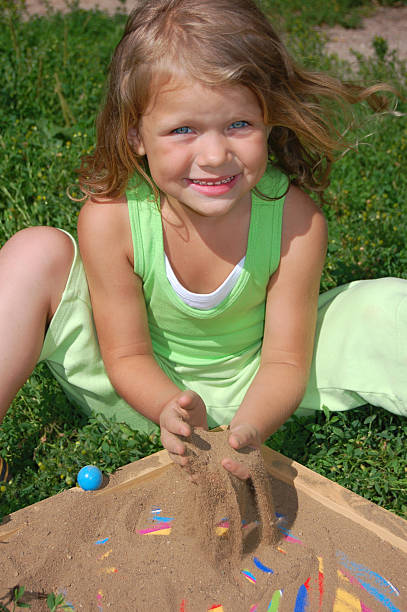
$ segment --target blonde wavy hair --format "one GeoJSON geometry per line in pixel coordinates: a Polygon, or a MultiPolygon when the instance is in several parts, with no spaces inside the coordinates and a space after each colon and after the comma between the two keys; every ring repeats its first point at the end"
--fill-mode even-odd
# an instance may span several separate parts
{"type": "Polygon", "coordinates": [[[390,88],[380,84],[367,88],[341,81],[323,73],[307,71],[296,64],[266,17],[253,0],[138,0],[128,19],[123,36],[116,48],[110,66],[106,98],[97,119],[97,138],[94,153],[83,158],[78,173],[82,193],[98,198],[112,198],[123,194],[132,175],[149,182],[157,195],[157,191],[149,175],[147,160],[135,154],[128,142],[129,129],[138,127],[141,117],[162,83],[176,74],[177,69],[208,86],[238,85],[247,87],[256,95],[263,112],[265,124],[271,128],[268,144],[270,158],[277,167],[290,176],[292,182],[321,196],[329,183],[329,173],[336,154],[348,147],[336,125],[332,101],[343,107],[365,100],[375,110],[382,110],[388,101],[377,92],[390,88]]]}

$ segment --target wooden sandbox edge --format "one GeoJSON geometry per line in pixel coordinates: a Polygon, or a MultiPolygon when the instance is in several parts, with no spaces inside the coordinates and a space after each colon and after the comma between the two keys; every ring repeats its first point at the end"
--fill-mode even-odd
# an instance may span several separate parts
{"type": "MultiPolygon", "coordinates": [[[[402,552],[407,553],[407,521],[356,494],[283,455],[263,445],[262,452],[266,467],[270,474],[277,479],[289,485],[329,509],[368,530],[402,552]]],[[[119,495],[126,490],[136,487],[145,482],[151,480],[169,469],[173,464],[166,450],[164,450],[119,468],[110,478],[109,484],[105,488],[89,494],[98,496],[119,495]]],[[[0,541],[5,542],[21,529],[24,522],[19,518],[27,520],[27,512],[40,510],[41,504],[52,503],[52,497],[5,517],[7,522],[0,526],[0,541]]],[[[63,494],[88,494],[75,487],[63,494]]]]}

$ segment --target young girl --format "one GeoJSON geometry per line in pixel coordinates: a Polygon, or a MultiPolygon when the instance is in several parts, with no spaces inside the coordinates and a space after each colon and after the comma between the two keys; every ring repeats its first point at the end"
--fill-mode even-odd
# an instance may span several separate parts
{"type": "MultiPolygon", "coordinates": [[[[333,290],[317,299],[327,240],[325,217],[305,191],[324,192],[334,151],[345,146],[319,101],[337,99],[350,104],[366,98],[374,106],[380,106],[379,87],[363,89],[343,84],[325,75],[307,72],[295,65],[266,18],[251,0],[138,0],[113,58],[106,100],[99,118],[95,153],[83,161],[79,182],[88,199],[81,210],[78,227],[80,254],[71,236],[52,228],[30,228],[19,233],[4,246],[0,260],[0,335],[3,349],[0,361],[0,411],[4,415],[10,402],[37,362],[45,360],[72,400],[88,412],[103,412],[147,432],[159,424],[162,442],[177,463],[188,465],[181,436],[188,436],[192,426],[212,426],[229,423],[231,447],[257,446],[276,430],[299,408],[342,410],[370,403],[407,415],[406,346],[401,337],[407,328],[407,282],[397,279],[358,282],[333,290]]],[[[225,457],[222,465],[240,478],[249,476],[245,467],[225,457]]]]}

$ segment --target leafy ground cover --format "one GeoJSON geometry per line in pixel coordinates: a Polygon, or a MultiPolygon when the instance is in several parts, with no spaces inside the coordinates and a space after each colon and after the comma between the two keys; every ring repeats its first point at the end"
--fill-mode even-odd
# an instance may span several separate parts
{"type": "MultiPolygon", "coordinates": [[[[122,31],[125,18],[120,14],[110,17],[97,11],[85,12],[77,9],[63,16],[51,13],[46,17],[21,18],[22,3],[0,0],[0,244],[16,231],[30,225],[47,224],[62,227],[74,234],[79,206],[65,196],[68,185],[75,192],[75,171],[80,156],[91,149],[94,137],[93,120],[103,92],[103,84],[110,55],[122,31]]],[[[336,164],[324,209],[329,222],[330,244],[322,285],[323,290],[350,280],[391,275],[407,278],[405,228],[407,224],[407,183],[406,152],[407,140],[406,103],[400,101],[395,112],[373,118],[363,109],[357,113],[357,126],[349,134],[349,140],[357,143],[336,164]]],[[[127,426],[104,419],[86,419],[71,407],[44,365],[39,367],[16,398],[0,430],[0,454],[10,463],[14,478],[10,483],[0,483],[0,517],[74,485],[77,473],[84,464],[95,463],[106,473],[161,448],[158,437],[133,433],[127,426]]],[[[407,516],[407,421],[371,407],[338,414],[329,413],[329,409],[311,419],[292,419],[269,440],[268,445],[394,512],[407,516]]],[[[350,73],[349,65],[325,54],[323,37],[311,27],[323,23],[353,26],[372,8],[368,0],[314,0],[313,4],[290,0],[263,0],[264,7],[274,15],[292,53],[306,66],[366,82],[384,80],[395,84],[403,93],[407,90],[406,66],[387,50],[384,39],[374,41],[376,53],[372,60],[358,62],[356,72],[350,73]]]]}

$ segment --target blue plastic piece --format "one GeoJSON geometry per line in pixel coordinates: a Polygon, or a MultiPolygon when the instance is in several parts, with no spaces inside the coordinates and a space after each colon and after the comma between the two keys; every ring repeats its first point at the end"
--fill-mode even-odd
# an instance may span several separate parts
{"type": "Polygon", "coordinates": [[[77,477],[77,481],[80,487],[85,490],[90,491],[99,489],[102,483],[103,477],[102,473],[98,467],[90,465],[87,465],[80,470],[77,477]]]}

